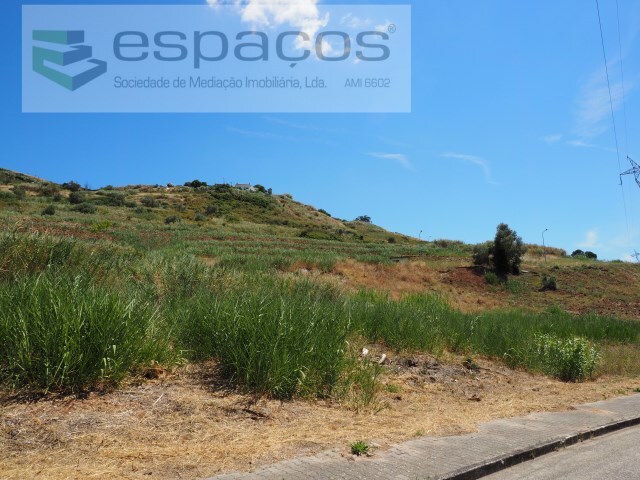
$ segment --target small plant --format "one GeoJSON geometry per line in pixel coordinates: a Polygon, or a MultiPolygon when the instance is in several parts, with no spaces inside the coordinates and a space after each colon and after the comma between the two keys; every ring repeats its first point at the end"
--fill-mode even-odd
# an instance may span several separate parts
{"type": "Polygon", "coordinates": [[[401,389],[399,386],[392,383],[390,383],[385,386],[385,390],[390,393],[396,394],[401,393],[401,389]]]}
{"type": "Polygon", "coordinates": [[[207,217],[204,215],[200,213],[196,213],[194,219],[197,222],[203,222],[207,220],[207,217]]]}
{"type": "Polygon", "coordinates": [[[359,456],[365,455],[369,453],[369,445],[365,442],[361,440],[360,440],[350,444],[351,453],[354,455],[359,456]]]}
{"type": "Polygon", "coordinates": [[[72,210],[80,213],[87,214],[92,214],[96,213],[97,209],[95,205],[91,203],[86,202],[82,202],[84,203],[79,204],[72,208],[72,210]]]}
{"type": "Polygon", "coordinates": [[[542,280],[541,290],[544,291],[556,291],[557,289],[557,280],[555,276],[551,276],[543,275],[542,280]]]}
{"type": "Polygon", "coordinates": [[[395,237],[390,236],[389,238],[388,236],[387,242],[390,244],[395,244],[396,242],[396,241],[395,237]]]}
{"type": "Polygon", "coordinates": [[[180,221],[179,217],[175,215],[173,215],[165,218],[164,223],[168,225],[170,224],[177,223],[180,221]]]}
{"type": "Polygon", "coordinates": [[[109,221],[100,221],[102,222],[97,222],[92,225],[90,229],[91,231],[96,233],[105,231],[109,229],[112,225],[113,224],[109,221]]]}
{"type": "Polygon", "coordinates": [[[581,381],[592,378],[600,356],[598,350],[587,339],[580,337],[564,339],[549,334],[536,336],[536,353],[540,358],[543,370],[547,374],[558,378],[564,381],[581,381]]]}
{"type": "Polygon", "coordinates": [[[55,208],[53,205],[49,205],[43,209],[41,213],[41,215],[46,216],[50,216],[55,215],[55,208]]]}
{"type": "Polygon", "coordinates": [[[498,285],[500,281],[500,280],[494,271],[486,271],[484,275],[485,281],[490,285],[498,285]]]}
{"type": "Polygon", "coordinates": [[[476,372],[481,369],[480,368],[473,358],[474,357],[468,356],[462,363],[463,367],[474,372],[476,372]]]}
{"type": "Polygon", "coordinates": [[[635,388],[633,391],[636,393],[640,393],[640,388],[635,388]]]}

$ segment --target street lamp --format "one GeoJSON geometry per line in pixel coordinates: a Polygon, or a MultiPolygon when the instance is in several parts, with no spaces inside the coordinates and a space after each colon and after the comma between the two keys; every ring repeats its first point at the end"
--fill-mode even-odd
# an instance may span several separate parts
{"type": "Polygon", "coordinates": [[[543,253],[545,262],[547,261],[546,254],[545,239],[544,235],[548,230],[548,228],[547,228],[542,232],[543,248],[543,253]]]}
{"type": "Polygon", "coordinates": [[[423,231],[424,230],[420,230],[419,235],[419,241],[421,241],[421,235],[423,231]]]}

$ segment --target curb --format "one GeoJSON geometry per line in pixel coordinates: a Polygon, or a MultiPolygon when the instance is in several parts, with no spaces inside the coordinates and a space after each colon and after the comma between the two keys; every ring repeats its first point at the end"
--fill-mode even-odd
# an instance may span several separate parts
{"type": "Polygon", "coordinates": [[[564,437],[558,438],[529,447],[473,465],[436,478],[439,480],[475,480],[536,458],[569,446],[616,431],[635,426],[640,425],[640,416],[614,422],[564,437]]]}

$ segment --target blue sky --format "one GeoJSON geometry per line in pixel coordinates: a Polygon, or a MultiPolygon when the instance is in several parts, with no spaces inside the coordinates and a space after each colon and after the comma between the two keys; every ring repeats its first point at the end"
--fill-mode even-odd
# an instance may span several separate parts
{"type": "MultiPolygon", "coordinates": [[[[360,114],[27,114],[21,113],[21,8],[22,2],[7,0],[0,5],[4,49],[0,118],[2,146],[1,166],[61,182],[71,179],[97,187],[105,185],[178,183],[197,178],[213,183],[223,181],[260,183],[332,213],[336,217],[349,219],[365,214],[387,229],[425,238],[453,238],[475,243],[492,237],[499,222],[507,222],[528,242],[539,243],[545,227],[547,243],[571,251],[577,248],[593,250],[602,258],[627,258],[634,248],[640,249],[640,190],[629,176],[624,179],[628,224],[625,218],[595,2],[588,0],[418,0],[411,2],[349,1],[353,4],[408,3],[412,5],[412,113],[360,114]]],[[[627,154],[640,161],[640,99],[640,3],[634,0],[619,0],[621,41],[619,48],[615,0],[599,0],[613,94],[622,169],[628,168],[627,154]],[[622,98],[621,63],[626,95],[626,129],[622,98]]],[[[127,3],[123,2],[53,2],[39,0],[33,4],[127,3]]],[[[136,0],[137,4],[186,3],[136,0]]]]}

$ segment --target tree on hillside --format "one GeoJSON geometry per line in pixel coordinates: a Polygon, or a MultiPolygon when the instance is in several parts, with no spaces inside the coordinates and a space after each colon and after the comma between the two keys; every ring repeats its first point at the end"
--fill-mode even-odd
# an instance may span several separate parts
{"type": "Polygon", "coordinates": [[[521,238],[506,224],[502,223],[498,225],[494,241],[488,241],[474,246],[473,253],[473,263],[478,266],[492,267],[498,275],[503,276],[510,274],[518,274],[520,270],[521,259],[526,249],[521,238]]]}
{"type": "Polygon", "coordinates": [[[492,252],[493,256],[492,261],[496,271],[499,275],[514,274],[519,274],[522,257],[526,250],[521,237],[513,230],[509,228],[508,224],[500,223],[497,228],[492,252]]]}
{"type": "Polygon", "coordinates": [[[371,223],[371,217],[367,215],[361,215],[363,216],[358,216],[354,221],[358,222],[371,223]]]}

